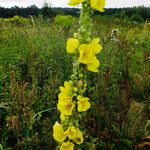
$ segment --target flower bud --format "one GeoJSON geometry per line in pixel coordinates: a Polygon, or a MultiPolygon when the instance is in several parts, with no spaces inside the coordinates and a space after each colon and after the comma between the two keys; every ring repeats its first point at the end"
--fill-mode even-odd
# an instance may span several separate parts
{"type": "Polygon", "coordinates": [[[84,75],[81,73],[79,74],[79,78],[83,78],[84,75]]]}
{"type": "Polygon", "coordinates": [[[76,86],[74,89],[74,92],[77,92],[78,90],[78,88],[76,86]]]}
{"type": "Polygon", "coordinates": [[[71,79],[74,80],[75,80],[76,76],[75,78],[75,75],[71,75],[71,79]]]}
{"type": "Polygon", "coordinates": [[[77,97],[77,94],[75,93],[72,95],[75,97],[77,97]]]}
{"type": "Polygon", "coordinates": [[[77,83],[77,87],[79,88],[83,86],[83,81],[81,80],[80,79],[77,83]]]}
{"type": "Polygon", "coordinates": [[[78,37],[78,33],[74,33],[74,35],[73,35],[76,40],[78,37]]]}

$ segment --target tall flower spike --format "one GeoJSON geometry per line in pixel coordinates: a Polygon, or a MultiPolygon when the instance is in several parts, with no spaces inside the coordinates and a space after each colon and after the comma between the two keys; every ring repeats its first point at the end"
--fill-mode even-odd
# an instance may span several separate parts
{"type": "Polygon", "coordinates": [[[99,38],[95,38],[91,40],[91,36],[92,34],[91,30],[92,26],[92,19],[90,18],[92,11],[91,7],[100,11],[104,11],[105,0],[69,0],[68,4],[72,6],[76,6],[82,3],[82,6],[79,23],[80,27],[77,33],[74,34],[74,38],[69,38],[67,41],[66,49],[68,53],[74,55],[73,60],[74,60],[73,65],[73,73],[69,82],[67,81],[64,82],[64,86],[60,86],[60,92],[58,95],[58,101],[57,108],[60,112],[60,117],[61,123],[60,125],[57,121],[53,127],[53,136],[55,140],[59,142],[59,147],[58,145],[59,150],[70,150],[79,149],[83,146],[78,146],[83,143],[84,139],[84,134],[79,128],[79,122],[83,115],[83,113],[89,109],[91,105],[88,97],[84,97],[87,85],[86,82],[86,70],[94,72],[99,72],[98,68],[100,63],[96,56],[102,50],[102,46],[99,44],[100,40],[99,38]]]}

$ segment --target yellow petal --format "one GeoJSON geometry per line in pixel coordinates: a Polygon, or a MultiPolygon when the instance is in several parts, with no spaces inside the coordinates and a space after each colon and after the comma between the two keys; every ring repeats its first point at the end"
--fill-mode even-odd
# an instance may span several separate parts
{"type": "Polygon", "coordinates": [[[53,127],[53,136],[56,141],[63,142],[65,140],[66,136],[63,129],[63,125],[58,123],[57,121],[53,127]]]}
{"type": "Polygon", "coordinates": [[[70,142],[63,142],[60,148],[60,150],[74,150],[74,144],[70,142]]]}
{"type": "Polygon", "coordinates": [[[92,58],[94,59],[88,64],[87,65],[87,69],[90,71],[94,72],[98,72],[100,70],[96,69],[98,68],[100,64],[99,60],[95,57],[96,58],[92,58]]]}
{"type": "Polygon", "coordinates": [[[81,63],[86,64],[88,64],[92,59],[94,55],[93,54],[88,44],[84,44],[80,45],[78,49],[80,54],[78,61],[81,63]]]}
{"type": "Polygon", "coordinates": [[[102,46],[99,44],[100,38],[94,38],[89,45],[90,49],[92,50],[93,54],[97,54],[100,53],[101,49],[102,51],[102,46]]]}
{"type": "Polygon", "coordinates": [[[70,100],[65,100],[67,101],[59,101],[57,105],[58,110],[63,114],[66,115],[70,115],[68,116],[72,115],[72,111],[75,106],[70,100]]]}
{"type": "Polygon", "coordinates": [[[78,129],[76,132],[76,135],[74,141],[77,143],[75,144],[79,144],[83,143],[83,139],[84,141],[83,137],[83,133],[78,129]]]}
{"type": "Polygon", "coordinates": [[[71,128],[70,126],[66,132],[66,134],[69,138],[69,139],[73,140],[76,136],[76,132],[77,132],[74,126],[71,126],[71,128]]]}
{"type": "Polygon", "coordinates": [[[62,112],[60,115],[61,122],[62,121],[64,121],[66,117],[65,116],[62,112]]]}
{"type": "Polygon", "coordinates": [[[67,47],[66,48],[68,53],[76,53],[77,52],[76,48],[77,49],[79,45],[79,40],[78,39],[70,38],[67,40],[67,47]]]}
{"type": "Polygon", "coordinates": [[[103,12],[104,10],[104,8],[106,0],[90,0],[91,7],[98,10],[98,11],[103,12]]]}

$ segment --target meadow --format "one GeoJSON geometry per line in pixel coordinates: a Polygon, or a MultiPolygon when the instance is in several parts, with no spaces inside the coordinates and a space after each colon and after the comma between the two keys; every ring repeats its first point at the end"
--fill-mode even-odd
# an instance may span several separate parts
{"type": "MultiPolygon", "coordinates": [[[[55,149],[56,145],[52,135],[52,128],[59,117],[59,113],[56,106],[58,98],[59,88],[69,77],[72,72],[72,57],[66,51],[66,42],[68,38],[73,36],[74,32],[78,30],[78,18],[72,17],[69,20],[63,17],[53,18],[43,18],[40,16],[34,19],[34,23],[31,19],[21,20],[0,20],[0,121],[1,119],[0,132],[1,137],[0,146],[0,150],[9,150],[13,149],[22,150],[51,150],[55,149]]],[[[98,73],[87,72],[88,89],[86,93],[90,99],[92,107],[86,113],[80,123],[86,132],[86,141],[82,147],[83,150],[129,150],[140,149],[147,150],[150,146],[150,115],[150,26],[149,21],[139,23],[128,19],[118,19],[113,16],[100,16],[98,15],[93,17],[93,29],[92,34],[96,37],[101,37],[101,43],[103,47],[102,52],[97,56],[101,63],[100,68],[98,73]]]]}

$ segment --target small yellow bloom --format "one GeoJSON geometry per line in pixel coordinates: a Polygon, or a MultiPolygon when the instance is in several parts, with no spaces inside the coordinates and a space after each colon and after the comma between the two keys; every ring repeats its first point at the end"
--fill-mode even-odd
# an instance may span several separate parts
{"type": "MultiPolygon", "coordinates": [[[[99,38],[95,38],[88,44],[84,44],[80,45],[78,49],[80,54],[79,57],[78,61],[81,63],[86,64],[91,64],[88,66],[92,66],[94,65],[96,69],[99,65],[99,61],[97,60],[95,55],[99,53],[102,49],[102,47],[99,43],[100,39],[99,38]]],[[[91,68],[92,67],[87,67],[90,68],[91,68]]],[[[93,71],[96,72],[98,71],[93,71]]],[[[90,70],[92,69],[88,69],[90,70]]]]}
{"type": "Polygon", "coordinates": [[[88,97],[84,97],[80,99],[79,99],[77,103],[78,105],[78,111],[81,112],[86,111],[90,108],[90,104],[89,99],[88,97]]]}
{"type": "Polygon", "coordinates": [[[69,127],[67,131],[65,133],[69,138],[70,139],[77,143],[77,144],[81,144],[83,141],[83,134],[79,129],[74,127],[75,126],[70,126],[72,127],[69,127]]]}
{"type": "Polygon", "coordinates": [[[80,63],[87,64],[91,61],[94,56],[91,49],[90,48],[88,44],[83,44],[81,45],[80,45],[78,49],[80,54],[80,55],[78,60],[80,63]]]}
{"type": "Polygon", "coordinates": [[[70,115],[68,116],[72,115],[72,111],[75,106],[70,100],[65,100],[67,101],[59,101],[57,105],[58,110],[64,115],[70,115]]]}
{"type": "Polygon", "coordinates": [[[60,148],[60,150],[74,150],[74,144],[70,142],[63,142],[60,148]]]}
{"type": "Polygon", "coordinates": [[[100,70],[96,69],[98,68],[100,64],[99,60],[95,57],[95,59],[94,57],[88,65],[87,63],[87,69],[90,71],[94,72],[98,72],[100,70]]]}
{"type": "Polygon", "coordinates": [[[84,1],[85,0],[69,0],[68,5],[72,6],[76,6],[84,1]]]}
{"type": "Polygon", "coordinates": [[[75,135],[74,141],[77,143],[75,144],[79,144],[83,143],[83,139],[84,141],[83,137],[83,133],[78,129],[76,132],[76,137],[75,135]]]}
{"type": "Polygon", "coordinates": [[[63,142],[65,140],[66,136],[64,132],[62,124],[59,124],[57,121],[53,127],[53,136],[55,140],[59,142],[63,142]]]}
{"type": "Polygon", "coordinates": [[[90,0],[91,7],[98,10],[98,11],[103,12],[104,10],[104,8],[106,0],[90,0]]]}
{"type": "Polygon", "coordinates": [[[70,38],[67,40],[67,47],[66,48],[68,53],[76,53],[77,52],[76,48],[77,49],[79,45],[79,40],[78,39],[70,38]]]}
{"type": "Polygon", "coordinates": [[[74,126],[71,126],[71,128],[70,126],[66,132],[66,134],[69,138],[70,139],[72,140],[75,139],[77,130],[76,130],[74,126]]]}

